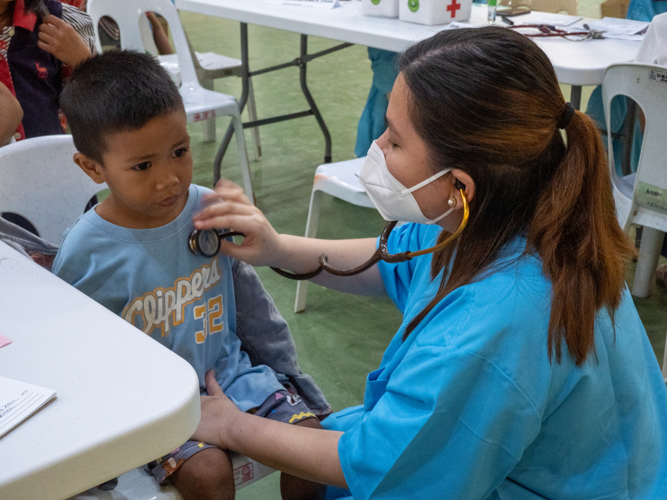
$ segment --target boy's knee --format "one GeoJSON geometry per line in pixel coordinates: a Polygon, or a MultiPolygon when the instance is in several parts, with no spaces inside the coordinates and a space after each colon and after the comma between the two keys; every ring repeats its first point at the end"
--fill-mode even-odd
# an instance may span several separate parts
{"type": "Polygon", "coordinates": [[[231,500],[235,495],[235,489],[231,459],[228,453],[218,448],[207,448],[188,459],[172,476],[172,483],[186,500],[192,499],[231,500]]]}

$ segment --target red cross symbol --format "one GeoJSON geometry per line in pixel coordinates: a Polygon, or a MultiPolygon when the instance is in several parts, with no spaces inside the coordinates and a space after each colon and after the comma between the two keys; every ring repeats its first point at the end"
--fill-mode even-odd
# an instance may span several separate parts
{"type": "Polygon", "coordinates": [[[446,10],[451,12],[451,18],[455,18],[457,10],[461,9],[461,4],[457,3],[457,0],[452,0],[452,4],[447,6],[446,10]]]}

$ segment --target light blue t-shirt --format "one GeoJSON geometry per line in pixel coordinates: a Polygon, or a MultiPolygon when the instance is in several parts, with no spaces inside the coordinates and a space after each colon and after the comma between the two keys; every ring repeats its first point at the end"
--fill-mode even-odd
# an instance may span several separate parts
{"type": "MultiPolygon", "coordinates": [[[[354,499],[382,498],[535,500],[544,498],[595,499],[654,499],[667,498],[667,391],[654,355],[627,289],[615,316],[615,334],[606,310],[600,311],[595,328],[595,352],[582,367],[576,367],[564,347],[562,363],[548,361],[547,342],[551,288],[536,257],[521,256],[526,240],[519,238],[507,246],[493,271],[476,282],[456,289],[438,303],[403,342],[405,327],[433,298],[441,279],[430,280],[431,254],[399,264],[379,264],[387,293],[404,315],[404,322],[387,348],[379,369],[368,375],[363,405],[336,413],[322,422],[326,428],[344,431],[338,447],[342,469],[354,499]]],[[[440,227],[408,224],[393,231],[388,245],[391,254],[434,246],[440,227]]]]}
{"type": "MultiPolygon", "coordinates": [[[[215,370],[217,380],[225,393],[243,411],[258,406],[273,393],[283,388],[270,368],[263,365],[253,367],[236,334],[235,301],[230,258],[223,255],[213,257],[195,256],[188,248],[188,236],[193,229],[192,216],[202,208],[201,197],[208,190],[191,184],[186,206],[178,217],[165,226],[149,229],[129,229],[110,223],[102,218],[92,209],[85,214],[66,232],[53,266],[53,273],[123,318],[189,362],[198,374],[201,392],[205,393],[204,374],[211,369],[215,370]]],[[[168,380],[169,373],[155,374],[156,380],[168,380]]]]}

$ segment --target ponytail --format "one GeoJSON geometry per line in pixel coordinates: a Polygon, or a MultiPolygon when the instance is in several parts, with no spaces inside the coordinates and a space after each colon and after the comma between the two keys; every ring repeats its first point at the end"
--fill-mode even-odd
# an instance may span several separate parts
{"type": "MultiPolygon", "coordinates": [[[[431,277],[443,276],[436,297],[407,325],[405,339],[436,305],[453,290],[478,280],[495,269],[494,265],[502,248],[518,236],[526,236],[525,254],[538,254],[542,261],[544,274],[552,283],[551,313],[546,340],[550,359],[561,360],[563,340],[576,365],[583,364],[590,353],[594,353],[595,317],[603,306],[613,319],[624,289],[625,263],[635,250],[617,222],[606,156],[598,131],[590,119],[565,103],[551,62],[534,42],[513,31],[498,27],[484,27],[475,29],[445,30],[407,49],[400,59],[400,69],[410,90],[409,103],[410,118],[420,138],[424,141],[434,173],[444,168],[455,168],[466,172],[475,182],[475,197],[470,203],[470,215],[466,229],[451,246],[434,254],[431,263],[431,277]],[[567,145],[559,128],[567,133],[567,145]]],[[[449,235],[443,230],[439,242],[449,235]]]]}
{"type": "Polygon", "coordinates": [[[528,246],[533,247],[541,257],[544,273],[552,281],[552,305],[548,333],[548,353],[560,363],[563,339],[577,365],[584,363],[589,352],[594,351],[594,322],[598,311],[605,306],[613,321],[615,308],[619,305],[624,284],[625,261],[634,253],[634,247],[617,222],[610,178],[605,153],[597,130],[591,119],[580,112],[576,112],[566,129],[568,142],[567,149],[548,186],[539,198],[534,216],[528,232],[528,246]]]}

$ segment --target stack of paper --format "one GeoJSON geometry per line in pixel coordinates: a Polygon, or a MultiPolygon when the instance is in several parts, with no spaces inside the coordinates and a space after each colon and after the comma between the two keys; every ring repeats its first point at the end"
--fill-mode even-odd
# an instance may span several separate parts
{"type": "Polygon", "coordinates": [[[268,3],[273,4],[278,4],[287,6],[298,7],[316,8],[325,9],[331,9],[336,8],[341,6],[339,0],[264,0],[268,3]]]}
{"type": "Polygon", "coordinates": [[[566,27],[572,25],[583,18],[580,16],[574,16],[542,12],[532,11],[533,12],[509,18],[514,22],[515,26],[531,24],[530,25],[540,24],[558,27],[566,27]]]}
{"type": "Polygon", "coordinates": [[[0,437],[6,434],[40,409],[52,401],[56,398],[56,391],[40,387],[4,377],[0,377],[0,437]]]}
{"type": "MultiPolygon", "coordinates": [[[[604,19],[587,22],[588,29],[595,30],[604,31],[604,37],[618,39],[627,40],[642,41],[644,35],[650,24],[649,22],[638,21],[626,19],[607,17],[602,18],[604,19]]],[[[582,24],[581,28],[586,28],[582,24]]]]}

